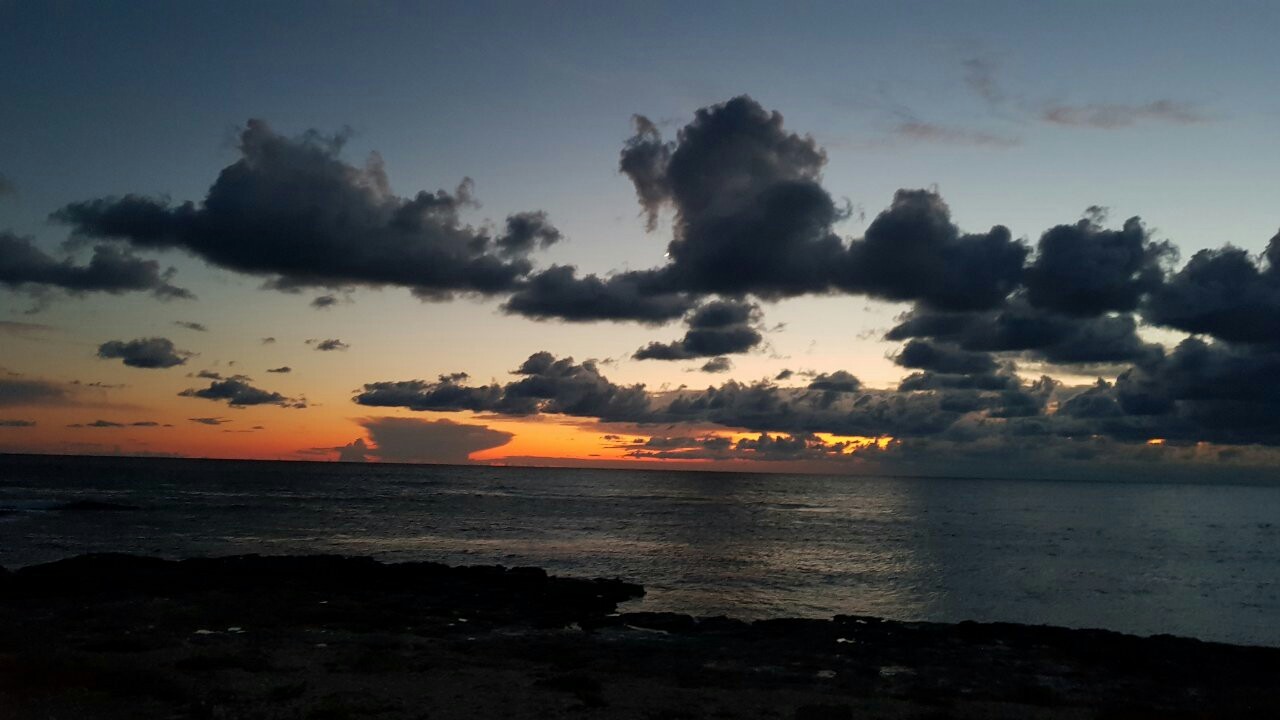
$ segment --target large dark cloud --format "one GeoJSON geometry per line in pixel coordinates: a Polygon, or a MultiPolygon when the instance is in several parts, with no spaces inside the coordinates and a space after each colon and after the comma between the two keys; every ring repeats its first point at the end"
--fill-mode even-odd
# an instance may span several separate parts
{"type": "Polygon", "coordinates": [[[252,386],[250,378],[243,376],[234,376],[214,381],[205,389],[188,389],[179,393],[180,396],[201,398],[214,401],[225,401],[229,406],[237,408],[260,405],[273,405],[292,408],[306,408],[305,400],[286,397],[279,393],[265,390],[252,386]]]}
{"type": "Polygon", "coordinates": [[[1270,240],[1261,262],[1254,260],[1246,251],[1229,246],[1215,250],[1203,250],[1194,254],[1184,267],[1153,293],[1143,310],[1148,321],[1193,333],[1208,334],[1223,340],[1241,343],[1280,343],[1280,234],[1270,240]]]}
{"type": "Polygon", "coordinates": [[[781,114],[767,111],[749,97],[743,96],[699,110],[673,143],[665,143],[649,120],[637,117],[637,133],[622,150],[619,168],[632,180],[643,208],[652,221],[662,206],[669,205],[675,210],[674,236],[667,250],[672,263],[663,270],[673,288],[706,293],[754,293],[767,297],[809,293],[824,282],[829,261],[843,250],[831,227],[841,216],[841,211],[819,181],[826,156],[813,139],[785,131],[781,114]]]}
{"type": "Polygon", "coordinates": [[[1280,350],[1273,346],[1236,346],[1191,338],[1181,342],[1172,352],[1156,361],[1137,365],[1120,375],[1114,389],[1115,399],[1128,417],[1143,421],[1139,434],[1185,441],[1208,441],[1239,444],[1280,444],[1280,384],[1275,383],[1280,374],[1280,350]]]}
{"type": "Polygon", "coordinates": [[[653,342],[635,352],[633,359],[677,360],[720,356],[746,352],[758,346],[763,340],[761,333],[752,325],[758,322],[760,315],[758,306],[744,302],[720,300],[711,302],[697,309],[687,320],[688,330],[682,339],[666,343],[653,342]]]}
{"type": "Polygon", "coordinates": [[[768,299],[837,292],[864,294],[891,300],[919,301],[935,308],[965,310],[995,307],[1019,284],[1028,249],[1001,226],[980,234],[964,234],[951,222],[948,208],[936,193],[923,190],[900,190],[890,207],[873,221],[864,237],[847,243],[833,229],[848,213],[820,183],[826,155],[813,139],[786,130],[780,113],[768,111],[747,96],[698,110],[672,141],[665,141],[654,122],[638,115],[635,135],[624,144],[618,167],[630,178],[651,230],[665,207],[673,212],[672,239],[667,248],[668,263],[654,269],[625,272],[602,279],[596,275],[578,276],[571,267],[554,268],[534,276],[506,304],[507,311],[542,318],[665,321],[682,314],[696,299],[711,294],[739,297],[749,294],[768,299]]]}
{"type": "Polygon", "coordinates": [[[125,366],[148,369],[163,369],[185,364],[192,353],[177,349],[168,338],[153,337],[124,341],[112,340],[99,345],[97,357],[104,359],[121,359],[125,366]]]}
{"type": "Polygon", "coordinates": [[[0,285],[16,290],[33,294],[59,289],[74,294],[97,292],[116,294],[128,292],[149,292],[162,299],[194,297],[190,292],[169,283],[172,272],[162,270],[156,261],[144,260],[114,246],[103,244],[95,246],[88,264],[78,264],[71,258],[57,260],[34,245],[31,239],[0,231],[0,285]]]}
{"type": "Polygon", "coordinates": [[[1139,218],[1126,220],[1121,230],[1105,230],[1092,219],[1084,219],[1073,225],[1059,225],[1045,232],[1039,240],[1036,257],[1026,271],[1027,300],[1034,306],[1070,315],[1095,316],[1110,311],[1131,311],[1136,309],[1143,295],[1159,287],[1163,274],[1161,262],[1177,256],[1171,244],[1151,241],[1139,218]]]}
{"type": "Polygon", "coordinates": [[[278,288],[403,285],[422,298],[439,299],[460,291],[490,294],[509,291],[532,267],[524,255],[534,247],[554,243],[560,235],[540,212],[512,215],[498,234],[464,224],[459,213],[472,202],[470,181],[465,181],[454,191],[420,192],[410,199],[394,195],[380,159],[375,154],[363,169],[344,162],[339,155],[346,135],[325,136],[313,130],[295,139],[278,135],[264,122],[252,119],[239,135],[240,160],[222,170],[201,203],[172,204],[165,200],[132,195],[73,203],[55,212],[52,218],[70,225],[77,235],[126,241],[141,249],[180,248],[223,268],[267,277],[278,288]]]}

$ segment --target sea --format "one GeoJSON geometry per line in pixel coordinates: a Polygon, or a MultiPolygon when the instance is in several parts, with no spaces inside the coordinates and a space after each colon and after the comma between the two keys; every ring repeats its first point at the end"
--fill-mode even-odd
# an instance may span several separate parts
{"type": "Polygon", "coordinates": [[[0,456],[0,564],[10,569],[91,552],[126,552],[174,558],[252,553],[362,555],[385,560],[543,567],[555,575],[617,577],[643,584],[648,594],[623,609],[756,618],[856,614],[922,621],[999,621],[1108,629],[1141,635],[1170,634],[1231,643],[1280,646],[1280,485],[831,476],[706,472],[30,456],[0,456]]]}

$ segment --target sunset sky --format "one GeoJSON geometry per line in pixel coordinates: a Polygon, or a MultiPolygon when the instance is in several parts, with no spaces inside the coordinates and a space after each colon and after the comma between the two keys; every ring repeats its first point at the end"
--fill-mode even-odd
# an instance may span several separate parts
{"type": "Polygon", "coordinates": [[[181,455],[194,457],[624,466],[864,473],[1092,475],[1111,473],[1267,475],[1280,461],[1280,182],[1280,78],[1275,71],[1276,3],[806,3],[151,3],[0,3],[0,344],[0,452],[181,455]]]}

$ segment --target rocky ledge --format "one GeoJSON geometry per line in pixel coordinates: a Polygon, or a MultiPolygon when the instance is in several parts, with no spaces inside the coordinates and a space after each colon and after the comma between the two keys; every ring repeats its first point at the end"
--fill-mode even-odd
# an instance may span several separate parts
{"type": "Polygon", "coordinates": [[[7,718],[456,718],[469,717],[732,718],[1184,718],[1280,716],[1280,649],[1226,645],[1166,636],[1142,638],[1112,632],[1007,624],[904,623],[851,615],[825,620],[699,618],[666,613],[615,612],[619,603],[642,596],[641,586],[614,580],[552,578],[539,568],[453,567],[430,563],[383,564],[368,558],[243,556],[175,561],[120,555],[89,555],[0,574],[0,716],[7,718]]]}

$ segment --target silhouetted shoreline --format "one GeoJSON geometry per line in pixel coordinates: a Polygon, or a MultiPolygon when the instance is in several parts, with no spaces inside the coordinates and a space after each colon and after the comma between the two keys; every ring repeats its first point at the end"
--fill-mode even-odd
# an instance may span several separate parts
{"type": "Polygon", "coordinates": [[[368,558],[243,556],[177,561],[104,553],[0,572],[0,705],[9,717],[157,718],[748,717],[800,718],[1087,717],[1273,717],[1280,708],[1280,648],[1245,647],[1166,636],[1143,638],[1107,631],[1004,624],[905,623],[851,615],[824,620],[700,618],[668,613],[616,613],[618,603],[643,595],[641,586],[616,580],[552,578],[539,568],[451,567],[433,563],[383,564],[368,558]]]}

